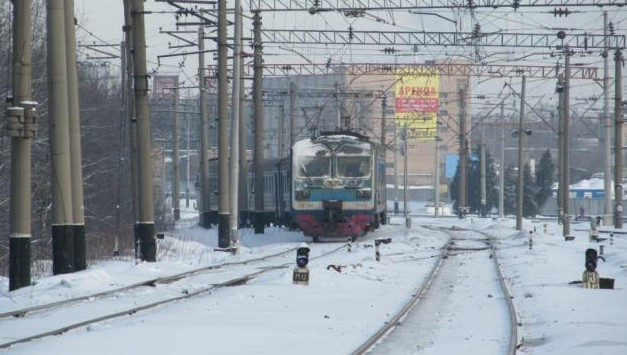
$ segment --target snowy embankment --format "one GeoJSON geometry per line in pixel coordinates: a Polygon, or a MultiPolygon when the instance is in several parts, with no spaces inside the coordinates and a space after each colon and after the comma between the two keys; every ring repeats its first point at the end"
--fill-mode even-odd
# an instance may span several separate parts
{"type": "MultiPolygon", "coordinates": [[[[443,233],[423,228],[426,224],[461,227],[480,230],[496,237],[500,258],[522,325],[518,331],[522,340],[521,354],[627,354],[627,310],[624,306],[627,294],[623,285],[627,275],[627,236],[618,235],[612,245],[604,241],[606,262],[598,261],[601,277],[616,278],[615,290],[589,290],[568,282],[580,279],[584,268],[584,250],[600,245],[589,241],[583,226],[572,226],[577,239],[565,243],[556,224],[548,222],[548,233],[544,236],[542,224],[525,221],[526,232],[536,227],[533,249],[528,250],[528,233],[514,233],[513,220],[416,218],[409,232],[405,230],[403,219],[393,219],[394,224],[385,226],[354,245],[350,254],[343,250],[329,257],[312,259],[317,253],[337,247],[338,243],[311,244],[310,286],[294,286],[291,280],[291,267],[271,272],[244,285],[222,289],[206,295],[72,331],[62,335],[15,346],[3,353],[20,354],[186,354],[212,353],[217,354],[347,354],[354,349],[402,306],[429,271],[441,246],[446,242],[447,236],[443,233]],[[374,261],[373,238],[392,237],[392,243],[381,245],[382,261],[374,261]],[[341,266],[341,273],[327,267],[332,264],[341,266]]],[[[8,293],[8,279],[0,278],[0,312],[91,293],[162,275],[168,275],[203,266],[252,258],[288,249],[310,241],[299,233],[271,227],[261,236],[243,230],[241,254],[235,256],[212,250],[217,244],[217,231],[198,228],[191,222],[182,222],[174,235],[159,243],[159,262],[135,264],[132,260],[107,261],[75,274],[51,276],[38,279],[35,286],[8,293]]],[[[438,346],[438,338],[435,342],[422,339],[421,353],[468,353],[464,341],[438,346]]],[[[147,288],[147,294],[195,287],[183,280],[166,287],[147,288]]],[[[59,320],[42,317],[40,321],[56,324],[59,320]]],[[[441,334],[438,329],[420,335],[441,334]]],[[[464,308],[463,299],[455,304],[464,308]]]]}
{"type": "Polygon", "coordinates": [[[574,241],[565,241],[562,235],[562,227],[551,221],[525,221],[523,233],[514,233],[514,220],[489,221],[476,219],[468,225],[499,238],[498,251],[500,260],[516,306],[522,326],[518,331],[522,341],[521,354],[627,354],[627,291],[625,284],[627,277],[627,235],[615,235],[611,246],[608,232],[600,234],[600,238],[608,238],[599,242],[589,241],[589,223],[573,224],[571,234],[575,236],[574,241]],[[604,249],[603,256],[607,262],[599,260],[597,270],[602,278],[615,278],[615,289],[584,289],[581,284],[569,284],[573,281],[582,281],[586,249],[593,248],[599,251],[601,245],[604,249]],[[529,248],[529,234],[535,227],[532,249],[529,248]],[[544,222],[548,226],[544,234],[544,222]]]}

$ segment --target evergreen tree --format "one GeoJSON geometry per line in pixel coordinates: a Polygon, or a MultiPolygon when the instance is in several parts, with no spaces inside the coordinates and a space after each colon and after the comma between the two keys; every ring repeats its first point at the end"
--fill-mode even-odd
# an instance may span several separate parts
{"type": "MultiPolygon", "coordinates": [[[[466,179],[467,183],[466,193],[467,199],[467,203],[471,213],[481,214],[481,200],[480,157],[479,151],[475,151],[473,155],[473,159],[467,157],[467,175],[466,179]]],[[[498,202],[498,181],[493,161],[489,153],[486,151],[486,207],[489,212],[498,202]]],[[[457,210],[459,195],[459,180],[460,168],[458,163],[454,177],[450,185],[450,196],[454,201],[453,208],[457,210]]]]}
{"type": "Polygon", "coordinates": [[[524,217],[536,217],[538,210],[538,206],[536,202],[536,197],[538,190],[536,187],[536,184],[532,175],[529,163],[525,163],[523,171],[523,210],[522,212],[524,217]]]}
{"type": "Polygon", "coordinates": [[[459,202],[459,187],[460,181],[459,183],[460,177],[459,179],[460,171],[460,166],[459,162],[458,162],[455,173],[453,179],[450,184],[449,189],[450,198],[453,200],[453,205],[452,207],[454,211],[457,211],[458,206],[459,202]]]}
{"type": "MultiPolygon", "coordinates": [[[[537,191],[534,178],[533,178],[529,164],[525,163],[523,170],[523,209],[522,213],[524,217],[532,217],[537,215],[538,207],[535,198],[537,191]]],[[[505,214],[511,214],[515,215],[517,212],[517,191],[518,172],[511,167],[506,169],[505,180],[504,202],[505,214]]]]}
{"type": "Polygon", "coordinates": [[[543,206],[552,194],[552,188],[555,181],[554,175],[555,171],[555,166],[548,148],[543,154],[539,163],[536,169],[535,183],[537,190],[535,198],[538,210],[543,206]]]}
{"type": "Polygon", "coordinates": [[[505,171],[504,184],[504,213],[507,215],[517,214],[517,201],[516,199],[517,191],[516,187],[517,183],[517,172],[511,167],[507,167],[505,171]]]}

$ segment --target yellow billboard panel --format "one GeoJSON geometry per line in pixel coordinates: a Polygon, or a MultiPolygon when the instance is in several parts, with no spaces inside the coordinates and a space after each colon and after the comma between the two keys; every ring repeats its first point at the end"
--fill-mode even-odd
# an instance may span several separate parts
{"type": "Polygon", "coordinates": [[[439,109],[439,101],[440,79],[436,71],[430,70],[427,68],[399,68],[396,73],[395,96],[395,111],[397,123],[401,128],[407,125],[408,138],[416,140],[434,140],[436,136],[437,124],[437,116],[439,109]]]}

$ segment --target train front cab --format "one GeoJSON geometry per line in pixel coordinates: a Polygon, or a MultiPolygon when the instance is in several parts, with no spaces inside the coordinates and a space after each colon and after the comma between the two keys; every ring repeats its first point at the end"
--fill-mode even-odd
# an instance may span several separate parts
{"type": "Polygon", "coordinates": [[[327,237],[351,237],[356,238],[366,233],[371,227],[379,225],[379,217],[375,203],[377,193],[372,193],[377,181],[374,144],[347,136],[336,140],[319,139],[314,141],[306,140],[295,143],[293,150],[292,173],[293,173],[292,210],[295,221],[307,236],[311,236],[316,240],[327,237]]]}

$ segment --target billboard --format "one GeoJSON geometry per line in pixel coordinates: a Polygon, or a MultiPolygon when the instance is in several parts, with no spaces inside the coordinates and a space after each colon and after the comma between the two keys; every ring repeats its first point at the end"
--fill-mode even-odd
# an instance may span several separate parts
{"type": "Polygon", "coordinates": [[[177,89],[179,85],[179,79],[178,75],[154,75],[153,80],[153,88],[152,95],[153,99],[160,99],[173,100],[175,97],[177,89]]]}
{"type": "Polygon", "coordinates": [[[427,68],[398,68],[396,72],[395,97],[395,110],[397,123],[401,128],[407,125],[408,139],[427,141],[435,139],[437,128],[437,114],[439,110],[439,102],[440,80],[439,76],[436,71],[430,70],[427,68]]]}

